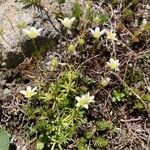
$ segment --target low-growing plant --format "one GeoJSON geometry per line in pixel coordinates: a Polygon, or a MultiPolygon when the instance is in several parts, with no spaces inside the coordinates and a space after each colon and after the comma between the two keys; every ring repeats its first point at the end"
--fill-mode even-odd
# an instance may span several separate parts
{"type": "Polygon", "coordinates": [[[92,139],[96,131],[95,129],[89,129],[91,130],[86,130],[84,133],[85,138],[89,140],[90,139],[92,139]]]}
{"type": "Polygon", "coordinates": [[[86,150],[87,149],[86,146],[87,139],[83,137],[81,137],[77,142],[77,148],[80,150],[86,150]]]}
{"type": "Polygon", "coordinates": [[[9,138],[10,136],[9,135],[5,130],[1,129],[0,130],[0,150],[9,150],[9,146],[10,142],[9,138]]]}
{"type": "Polygon", "coordinates": [[[129,19],[132,15],[133,13],[131,9],[125,9],[123,12],[123,17],[127,19],[129,19]]]}
{"type": "Polygon", "coordinates": [[[93,13],[93,22],[97,24],[103,24],[107,22],[109,18],[108,17],[107,15],[95,13],[94,15],[93,13]]]}
{"type": "Polygon", "coordinates": [[[148,23],[144,25],[144,31],[145,31],[149,32],[150,30],[150,23],[148,23]]]}
{"type": "Polygon", "coordinates": [[[81,6],[78,1],[77,1],[73,3],[72,10],[72,16],[74,16],[79,19],[83,14],[83,8],[82,10],[81,6]]]}
{"type": "Polygon", "coordinates": [[[106,138],[100,137],[96,137],[94,141],[96,144],[98,148],[106,148],[108,145],[108,140],[106,138]]]}
{"type": "Polygon", "coordinates": [[[21,2],[27,5],[27,4],[31,5],[32,4],[40,5],[41,4],[41,0],[20,0],[20,2],[21,2]]]}
{"type": "Polygon", "coordinates": [[[112,126],[110,122],[104,120],[102,121],[97,121],[96,124],[96,130],[99,131],[104,131],[112,128],[112,126]]]}
{"type": "Polygon", "coordinates": [[[81,87],[77,87],[76,82],[79,76],[79,73],[75,71],[71,70],[62,73],[59,80],[58,80],[54,83],[50,84],[48,91],[46,95],[44,91],[39,91],[36,96],[33,97],[31,101],[31,105],[25,107],[25,111],[28,117],[35,121],[35,122],[34,126],[29,129],[29,133],[31,136],[36,135],[36,136],[38,143],[38,147],[43,147],[43,143],[45,148],[50,146],[51,150],[58,148],[60,149],[64,149],[65,145],[69,142],[75,137],[80,126],[86,121],[84,117],[84,111],[81,110],[83,109],[76,109],[76,105],[75,107],[76,102],[74,96],[79,90],[81,91],[83,90],[79,88],[81,87]],[[34,105],[35,103],[39,103],[39,105],[35,107],[34,105]],[[46,98],[48,97],[49,99],[46,98]]]}
{"type": "MultiPolygon", "coordinates": [[[[132,35],[132,42],[139,42],[141,31],[149,31],[149,23],[141,27],[141,29],[133,33],[124,26],[121,22],[122,28],[120,33],[115,29],[116,25],[113,25],[113,19],[116,18],[112,16],[119,14],[111,9],[113,9],[109,3],[106,8],[111,12],[107,13],[102,7],[102,11],[96,10],[96,4],[89,0],[85,1],[85,12],[83,9],[78,0],[74,2],[70,13],[64,15],[61,9],[61,6],[66,0],[56,0],[59,4],[59,13],[54,13],[57,20],[66,32],[66,34],[62,34],[54,25],[53,27],[61,36],[60,40],[62,48],[62,52],[63,56],[59,55],[60,61],[55,56],[48,62],[51,68],[48,68],[48,72],[54,74],[54,81],[44,80],[46,83],[38,87],[34,87],[28,86],[26,90],[21,90],[20,92],[25,98],[29,100],[29,104],[23,108],[25,113],[31,127],[24,127],[27,129],[29,137],[36,139],[36,148],[39,150],[51,149],[52,150],[60,150],[67,149],[70,143],[76,148],[80,150],[91,149],[93,148],[100,149],[106,148],[109,142],[108,139],[99,136],[99,135],[113,130],[111,122],[106,120],[98,121],[92,123],[93,127],[84,131],[83,137],[78,136],[78,132],[83,124],[87,124],[87,119],[85,113],[88,109],[93,107],[89,107],[90,104],[95,102],[95,96],[89,92],[89,89],[93,90],[97,97],[101,91],[97,90],[98,85],[97,82],[101,85],[101,89],[103,90],[102,94],[106,93],[113,102],[128,102],[134,95],[138,100],[135,102],[130,102],[135,104],[134,109],[141,109],[145,108],[143,101],[149,104],[149,96],[147,93],[141,94],[141,92],[134,91],[129,86],[141,80],[142,77],[140,72],[134,70],[134,73],[122,79],[122,69],[124,66],[122,55],[128,57],[128,53],[120,50],[123,47],[129,47],[122,43],[122,38],[129,34],[127,33],[120,35],[125,31],[132,35]],[[111,87],[112,93],[110,94],[109,88],[114,84],[114,79],[111,75],[115,76],[124,86],[111,87]],[[103,60],[101,61],[101,57],[105,55],[103,60]],[[107,85],[108,88],[104,89],[107,85]],[[99,83],[100,76],[101,78],[99,83]]],[[[26,28],[26,24],[22,22],[16,26],[31,39],[35,50],[32,56],[39,56],[49,48],[46,44],[40,49],[38,49],[35,40],[45,28],[40,28],[38,29],[34,27],[26,28]]],[[[47,18],[51,24],[48,8],[41,5],[41,0],[20,0],[25,4],[33,5],[45,13],[47,18]]],[[[133,15],[132,8],[137,4],[138,0],[131,0],[129,6],[123,10],[123,18],[128,19],[133,15]]],[[[110,1],[115,8],[122,1],[118,0],[112,0],[110,1]]],[[[3,37],[2,33],[5,31],[0,26],[0,35],[3,37]]],[[[129,1],[123,1],[123,5],[128,5],[129,1]]],[[[126,75],[129,71],[127,67],[126,75]]],[[[108,4],[105,1],[104,4],[108,4]]]]}
{"type": "Polygon", "coordinates": [[[131,95],[132,97],[132,92],[130,90],[124,89],[121,90],[121,88],[116,88],[118,89],[114,89],[112,93],[112,101],[115,102],[119,102],[128,101],[126,100],[130,99],[131,95]]]}
{"type": "Polygon", "coordinates": [[[111,3],[115,6],[119,4],[121,0],[111,0],[111,3]]]}

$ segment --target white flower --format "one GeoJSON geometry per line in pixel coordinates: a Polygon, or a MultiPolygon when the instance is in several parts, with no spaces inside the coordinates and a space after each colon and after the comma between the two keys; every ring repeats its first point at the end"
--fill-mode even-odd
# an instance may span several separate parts
{"type": "Polygon", "coordinates": [[[106,32],[106,29],[103,29],[101,32],[99,27],[96,27],[95,30],[89,29],[91,32],[94,38],[98,38],[97,39],[106,32]]]}
{"type": "Polygon", "coordinates": [[[37,38],[37,36],[39,36],[41,31],[44,29],[36,29],[35,27],[31,27],[29,30],[25,29],[21,30],[27,35],[28,35],[28,37],[32,39],[37,38]]]}
{"type": "Polygon", "coordinates": [[[35,87],[32,89],[29,85],[26,90],[21,90],[20,93],[24,95],[26,98],[30,98],[35,95],[38,93],[34,91],[38,90],[37,89],[37,87],[35,87]]]}
{"type": "Polygon", "coordinates": [[[81,96],[80,98],[78,95],[75,99],[79,102],[76,104],[76,107],[80,107],[80,106],[85,108],[88,109],[89,105],[88,107],[89,103],[94,102],[96,102],[94,100],[94,96],[90,96],[89,91],[87,94],[81,96]]]}
{"type": "Polygon", "coordinates": [[[74,21],[75,21],[75,17],[70,18],[66,17],[62,20],[63,19],[59,19],[61,22],[65,27],[70,29],[71,28],[74,21]]]}
{"type": "Polygon", "coordinates": [[[101,77],[101,84],[104,88],[105,87],[109,84],[110,80],[110,78],[109,77],[105,78],[101,77]]]}
{"type": "Polygon", "coordinates": [[[118,69],[119,64],[120,66],[119,60],[116,59],[116,60],[112,58],[111,57],[108,63],[107,61],[107,65],[113,70],[118,69]]]}
{"type": "Polygon", "coordinates": [[[116,33],[111,31],[107,31],[106,33],[107,35],[107,39],[114,41],[117,41],[116,34],[116,33]]]}

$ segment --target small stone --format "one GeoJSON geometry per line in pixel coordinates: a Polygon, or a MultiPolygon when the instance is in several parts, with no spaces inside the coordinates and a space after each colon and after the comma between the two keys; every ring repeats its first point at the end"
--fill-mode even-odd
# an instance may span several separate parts
{"type": "Polygon", "coordinates": [[[3,90],[5,91],[3,92],[4,96],[8,96],[13,93],[12,92],[10,89],[7,88],[3,90]]]}

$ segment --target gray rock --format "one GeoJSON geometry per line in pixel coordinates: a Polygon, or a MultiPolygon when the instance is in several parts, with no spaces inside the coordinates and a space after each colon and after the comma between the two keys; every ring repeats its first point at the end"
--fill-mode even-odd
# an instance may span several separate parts
{"type": "MultiPolygon", "coordinates": [[[[38,50],[39,49],[49,49],[50,46],[57,43],[57,41],[60,36],[59,32],[55,29],[60,29],[60,23],[55,19],[54,12],[58,13],[60,9],[58,4],[56,0],[43,0],[42,2],[42,6],[44,6],[44,9],[47,10],[50,17],[51,23],[50,22],[45,12],[33,7],[26,6],[19,2],[19,0],[3,0],[3,3],[0,3],[0,24],[4,27],[4,31],[3,36],[5,40],[1,37],[0,38],[0,67],[13,68],[14,68],[23,61],[25,57],[30,57],[32,53],[36,50],[35,49],[31,40],[29,39],[23,34],[20,37],[20,31],[17,27],[17,23],[22,20],[26,22],[29,27],[33,26],[37,28],[43,28],[41,36],[36,39],[35,42],[38,50]]],[[[63,14],[71,12],[71,8],[72,4],[76,0],[66,0],[62,7],[63,14]]],[[[83,1],[80,2],[83,3],[83,1]]]]}
{"type": "Polygon", "coordinates": [[[6,88],[5,90],[4,88],[4,95],[6,96],[8,96],[13,93],[12,92],[10,89],[6,88]]]}
{"type": "MultiPolygon", "coordinates": [[[[53,44],[57,36],[58,38],[58,33],[48,21],[46,14],[34,8],[26,7],[21,3],[17,2],[14,1],[16,0],[7,0],[7,1],[1,4],[0,5],[0,24],[3,26],[4,30],[3,34],[4,40],[1,36],[0,39],[0,66],[2,67],[13,68],[23,61],[25,57],[30,57],[32,52],[36,50],[35,49],[31,40],[26,37],[26,35],[22,34],[21,38],[20,35],[20,31],[17,27],[17,23],[21,20],[25,21],[26,22],[28,26],[33,26],[37,28],[43,28],[43,30],[41,36],[36,39],[35,42],[37,46],[38,49],[47,45],[46,49],[47,48],[52,44],[53,44]]],[[[59,28],[59,24],[56,19],[52,16],[51,15],[51,19],[53,23],[56,28],[59,28]]]]}

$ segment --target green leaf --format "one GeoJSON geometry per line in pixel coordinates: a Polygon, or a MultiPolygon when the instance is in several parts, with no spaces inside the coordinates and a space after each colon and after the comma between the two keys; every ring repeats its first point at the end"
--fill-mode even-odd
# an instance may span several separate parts
{"type": "Polygon", "coordinates": [[[65,3],[65,0],[57,0],[59,4],[61,4],[65,3]]]}
{"type": "Polygon", "coordinates": [[[79,3],[77,2],[73,4],[72,11],[72,16],[76,17],[77,18],[78,18],[83,15],[83,12],[81,7],[79,3]]]}
{"type": "Polygon", "coordinates": [[[97,24],[103,24],[109,20],[107,19],[109,19],[107,15],[103,14],[102,13],[98,14],[94,12],[93,15],[93,22],[97,24]]]}
{"type": "Polygon", "coordinates": [[[37,150],[42,150],[44,147],[44,143],[43,143],[39,141],[37,143],[37,150]]]}
{"type": "Polygon", "coordinates": [[[9,148],[9,135],[5,130],[1,129],[0,130],[0,150],[8,150],[9,148]]]}
{"type": "Polygon", "coordinates": [[[146,31],[150,31],[150,23],[147,23],[144,27],[145,32],[146,31]]]}
{"type": "Polygon", "coordinates": [[[41,4],[41,0],[20,0],[20,2],[24,3],[22,4],[30,5],[34,4],[39,5],[41,4]]]}

